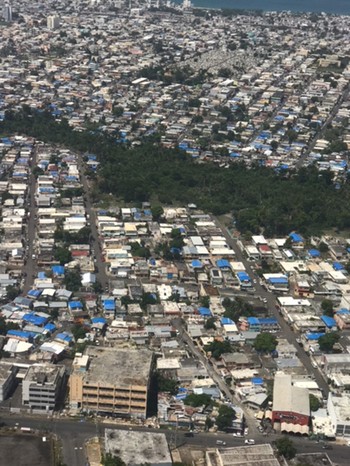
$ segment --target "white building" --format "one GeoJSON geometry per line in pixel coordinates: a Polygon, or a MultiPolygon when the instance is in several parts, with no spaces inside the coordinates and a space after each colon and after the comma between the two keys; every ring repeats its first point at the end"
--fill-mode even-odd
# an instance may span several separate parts
{"type": "Polygon", "coordinates": [[[58,17],[53,15],[47,17],[47,28],[50,29],[57,29],[60,25],[60,21],[58,17]]]}

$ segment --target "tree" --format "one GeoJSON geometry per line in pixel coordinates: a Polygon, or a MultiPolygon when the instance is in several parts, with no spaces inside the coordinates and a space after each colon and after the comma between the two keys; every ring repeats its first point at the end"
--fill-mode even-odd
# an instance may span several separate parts
{"type": "Polygon", "coordinates": [[[69,291],[75,292],[79,291],[82,285],[80,272],[77,270],[69,270],[67,271],[66,271],[63,283],[69,291]]]}
{"type": "Polygon", "coordinates": [[[214,329],[212,330],[216,330],[215,319],[216,318],[212,317],[206,320],[204,324],[204,328],[207,330],[214,329]]]}
{"type": "Polygon", "coordinates": [[[327,353],[332,351],[335,344],[335,343],[339,341],[339,334],[332,332],[328,333],[327,333],[319,338],[318,342],[320,350],[327,353]]]}
{"type": "Polygon", "coordinates": [[[110,453],[105,454],[107,455],[103,455],[102,460],[102,465],[105,466],[126,466],[126,464],[120,457],[116,456],[116,457],[111,455],[110,453]]]}
{"type": "Polygon", "coordinates": [[[321,309],[322,309],[324,314],[330,317],[333,317],[334,313],[334,308],[333,303],[332,301],[328,299],[324,299],[321,303],[321,309]]]}
{"type": "Polygon", "coordinates": [[[219,409],[218,415],[216,419],[216,426],[217,424],[219,430],[226,430],[232,426],[232,421],[236,418],[236,414],[234,410],[230,407],[226,405],[221,405],[219,409]]]}
{"type": "Polygon", "coordinates": [[[7,297],[10,301],[12,301],[19,295],[20,291],[18,288],[12,285],[8,285],[6,289],[6,293],[7,297]]]}
{"type": "Polygon", "coordinates": [[[80,339],[84,339],[86,335],[87,331],[85,329],[82,325],[74,324],[71,330],[71,331],[76,341],[80,339]]]}
{"type": "Polygon", "coordinates": [[[185,398],[184,403],[186,405],[192,406],[193,407],[208,406],[212,400],[210,395],[204,394],[198,394],[200,395],[194,394],[190,394],[185,398]]]}
{"type": "Polygon", "coordinates": [[[158,204],[151,207],[151,211],[153,219],[153,220],[158,221],[163,216],[164,212],[164,210],[162,206],[158,204]]]}
{"type": "Polygon", "coordinates": [[[320,252],[322,253],[326,253],[330,250],[329,249],[328,245],[324,242],[320,242],[320,243],[318,247],[320,252]]]}
{"type": "Polygon", "coordinates": [[[204,349],[207,353],[211,351],[212,357],[213,357],[217,360],[219,360],[222,354],[232,352],[232,347],[229,341],[225,340],[226,341],[222,341],[214,340],[214,341],[205,346],[204,349]]]}
{"type": "Polygon", "coordinates": [[[294,458],[296,454],[297,451],[292,440],[291,440],[287,437],[282,437],[275,442],[275,445],[277,449],[279,455],[283,456],[287,459],[289,460],[294,458]]]}
{"type": "Polygon", "coordinates": [[[200,298],[200,303],[202,307],[204,307],[209,308],[210,306],[210,300],[209,296],[203,296],[201,297],[200,298]]]}
{"type": "Polygon", "coordinates": [[[162,374],[158,373],[157,376],[157,381],[158,391],[163,392],[167,392],[171,394],[171,395],[175,395],[177,393],[178,385],[178,381],[174,379],[165,377],[162,374]]]}
{"type": "Polygon", "coordinates": [[[278,141],[274,140],[272,140],[271,143],[271,147],[273,151],[276,151],[278,147],[279,143],[278,145],[278,141]]]}
{"type": "Polygon", "coordinates": [[[55,260],[59,262],[61,265],[65,265],[66,264],[72,260],[72,256],[70,251],[67,248],[63,247],[57,247],[54,252],[54,256],[55,260]]]}
{"type": "Polygon", "coordinates": [[[315,395],[311,394],[309,396],[310,406],[310,410],[314,412],[315,411],[317,411],[320,407],[320,402],[318,398],[315,395]]]}
{"type": "Polygon", "coordinates": [[[273,335],[269,333],[260,333],[256,338],[254,342],[254,348],[255,348],[257,352],[269,353],[273,352],[276,348],[278,343],[276,338],[275,335],[273,335]]]}

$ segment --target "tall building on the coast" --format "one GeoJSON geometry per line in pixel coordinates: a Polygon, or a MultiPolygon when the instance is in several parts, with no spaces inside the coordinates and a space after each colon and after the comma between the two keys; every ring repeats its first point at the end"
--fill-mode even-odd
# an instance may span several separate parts
{"type": "Polygon", "coordinates": [[[12,20],[12,8],[10,4],[11,3],[5,3],[4,7],[3,8],[3,12],[2,16],[4,20],[4,21],[9,22],[13,21],[12,20]]]}

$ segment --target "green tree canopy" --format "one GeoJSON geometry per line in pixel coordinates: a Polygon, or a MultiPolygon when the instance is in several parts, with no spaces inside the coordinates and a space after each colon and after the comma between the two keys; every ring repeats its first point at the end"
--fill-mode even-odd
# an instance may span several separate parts
{"type": "Polygon", "coordinates": [[[288,460],[293,459],[295,456],[297,451],[292,440],[287,437],[283,437],[277,440],[276,439],[275,445],[277,449],[279,455],[283,456],[288,460]]]}
{"type": "Polygon", "coordinates": [[[328,353],[328,352],[332,352],[334,346],[336,342],[338,342],[340,337],[338,333],[333,332],[329,332],[331,333],[327,333],[319,338],[318,343],[321,351],[328,353]]]}
{"type": "Polygon", "coordinates": [[[310,410],[314,412],[315,411],[317,411],[320,407],[320,402],[318,398],[315,395],[311,394],[309,395],[310,405],[310,410]]]}
{"type": "Polygon", "coordinates": [[[277,339],[274,334],[268,333],[260,333],[256,338],[254,342],[254,348],[259,352],[270,353],[276,349],[278,342],[277,343],[277,339]]]}
{"type": "Polygon", "coordinates": [[[232,352],[232,347],[229,341],[225,340],[226,341],[222,341],[214,340],[214,341],[205,346],[204,349],[207,353],[211,351],[212,357],[213,357],[217,360],[219,360],[222,354],[232,352]]]}
{"type": "Polygon", "coordinates": [[[185,399],[183,404],[188,405],[194,407],[207,406],[211,403],[212,399],[210,395],[204,394],[189,394],[185,399]]]}
{"type": "Polygon", "coordinates": [[[79,291],[82,285],[80,272],[78,270],[74,269],[66,271],[65,276],[63,282],[66,287],[69,291],[75,292],[79,291]]]}
{"type": "Polygon", "coordinates": [[[112,456],[109,452],[102,457],[102,465],[105,466],[126,466],[126,464],[121,458],[117,456],[112,456]]]}
{"type": "Polygon", "coordinates": [[[57,247],[54,251],[54,259],[60,263],[61,265],[65,265],[66,264],[72,260],[72,256],[70,251],[67,248],[63,247],[57,247]]]}
{"type": "Polygon", "coordinates": [[[333,317],[334,315],[334,306],[332,301],[328,299],[324,299],[321,303],[321,309],[323,310],[324,314],[330,317],[333,317]]]}
{"type": "Polygon", "coordinates": [[[233,420],[236,418],[236,414],[234,410],[230,407],[226,405],[221,405],[219,409],[217,418],[216,419],[216,426],[217,424],[219,430],[223,430],[224,431],[231,427],[232,425],[233,420]]]}

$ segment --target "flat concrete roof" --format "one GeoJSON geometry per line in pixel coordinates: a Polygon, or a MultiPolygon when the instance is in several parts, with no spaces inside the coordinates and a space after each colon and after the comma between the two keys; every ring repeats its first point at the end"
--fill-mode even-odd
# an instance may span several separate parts
{"type": "Polygon", "coordinates": [[[230,466],[280,466],[279,462],[275,457],[274,452],[270,444],[264,444],[260,445],[254,445],[220,449],[215,452],[208,452],[207,455],[209,456],[211,465],[230,466]],[[218,461],[218,456],[220,456],[220,461],[218,461]]]}
{"type": "Polygon", "coordinates": [[[293,412],[308,416],[310,416],[309,391],[305,388],[296,387],[292,385],[292,379],[291,375],[282,373],[277,373],[274,380],[273,401],[273,411],[282,411],[293,412]]]}
{"type": "Polygon", "coordinates": [[[165,466],[173,464],[165,434],[160,433],[140,432],[121,430],[105,429],[105,446],[106,452],[119,457],[125,462],[127,466],[136,466],[144,464],[157,465],[163,464],[165,466]]]}
{"type": "Polygon", "coordinates": [[[101,348],[89,346],[86,353],[89,357],[90,362],[88,370],[84,375],[84,382],[103,383],[128,388],[133,385],[140,386],[148,386],[148,382],[153,355],[151,351],[144,349],[134,350],[130,349],[108,348],[101,348]]]}

